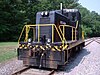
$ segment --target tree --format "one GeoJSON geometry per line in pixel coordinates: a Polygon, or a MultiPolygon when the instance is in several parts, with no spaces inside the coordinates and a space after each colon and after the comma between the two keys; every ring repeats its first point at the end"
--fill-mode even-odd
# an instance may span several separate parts
{"type": "Polygon", "coordinates": [[[100,15],[97,14],[99,13],[93,12],[95,11],[91,12],[82,6],[78,3],[78,0],[55,0],[57,1],[53,0],[0,0],[0,41],[17,41],[21,31],[22,27],[26,24],[35,24],[36,17],[36,13],[39,11],[44,11],[59,10],[60,8],[60,3],[63,3],[63,8],[76,8],[80,9],[80,10],[82,17],[82,26],[85,32],[86,32],[86,36],[95,36],[100,34],[100,29],[99,31],[100,25],[99,27],[100,21],[100,15]]]}
{"type": "Polygon", "coordinates": [[[79,7],[81,14],[82,20],[81,25],[82,23],[82,29],[84,30],[86,38],[87,37],[89,37],[100,36],[100,29],[99,31],[100,25],[99,27],[100,23],[100,15],[97,15],[99,14],[94,11],[91,12],[87,9],[81,6],[79,7]]]}

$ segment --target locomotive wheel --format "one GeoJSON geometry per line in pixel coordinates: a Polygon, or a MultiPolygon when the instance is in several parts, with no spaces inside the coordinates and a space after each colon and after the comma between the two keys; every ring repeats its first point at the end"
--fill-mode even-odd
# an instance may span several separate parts
{"type": "Polygon", "coordinates": [[[79,51],[82,50],[82,45],[79,46],[79,51]]]}
{"type": "Polygon", "coordinates": [[[65,70],[65,66],[63,65],[58,65],[57,69],[61,71],[64,71],[65,70]]]}
{"type": "Polygon", "coordinates": [[[79,47],[74,48],[77,50],[75,50],[76,52],[80,50],[79,47]]]}

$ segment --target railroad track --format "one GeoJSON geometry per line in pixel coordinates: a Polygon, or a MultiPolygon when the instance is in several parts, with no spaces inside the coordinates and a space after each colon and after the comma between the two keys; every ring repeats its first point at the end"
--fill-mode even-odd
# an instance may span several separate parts
{"type": "Polygon", "coordinates": [[[85,45],[85,47],[92,43],[94,41],[100,44],[100,37],[96,37],[98,38],[91,38],[85,41],[85,42],[89,42],[85,45]]]}
{"type": "Polygon", "coordinates": [[[21,68],[13,73],[11,74],[14,75],[18,75],[27,70],[31,68],[29,67],[24,67],[22,68],[21,68]]]}
{"type": "MultiPolygon", "coordinates": [[[[57,71],[53,70],[49,71],[47,70],[37,69],[30,67],[25,67],[21,68],[20,70],[18,70],[11,75],[52,75],[57,71]]],[[[100,44],[100,38],[91,38],[89,39],[88,39],[84,42],[88,42],[87,43],[85,46],[87,46],[93,42],[94,41],[100,44]]]]}
{"type": "Polygon", "coordinates": [[[55,72],[55,70],[50,70],[52,71],[47,70],[37,69],[29,67],[25,67],[23,68],[19,70],[18,70],[11,75],[53,75],[55,72]]]}

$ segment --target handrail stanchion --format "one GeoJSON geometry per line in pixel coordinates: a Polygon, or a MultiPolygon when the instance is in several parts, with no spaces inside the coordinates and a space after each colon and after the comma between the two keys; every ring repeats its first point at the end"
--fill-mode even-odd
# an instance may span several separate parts
{"type": "Polygon", "coordinates": [[[40,40],[40,28],[38,24],[38,43],[40,40]]]}
{"type": "Polygon", "coordinates": [[[25,26],[24,26],[20,35],[18,40],[18,44],[19,44],[21,37],[25,28],[25,26]]]}
{"type": "Polygon", "coordinates": [[[28,40],[28,34],[30,30],[30,27],[29,26],[25,26],[26,28],[26,33],[24,41],[25,42],[29,41],[28,40]]]}
{"type": "Polygon", "coordinates": [[[54,25],[52,25],[52,44],[54,41],[54,25]]]}
{"type": "MultiPolygon", "coordinates": [[[[60,27],[62,26],[60,24],[59,29],[63,37],[63,35],[63,33],[60,27]]],[[[65,42],[66,41],[65,37],[62,38],[64,38],[65,42]]],[[[64,27],[65,29],[65,26],[64,27]]],[[[65,32],[64,31],[64,33],[65,33],[65,32]]]]}
{"type": "Polygon", "coordinates": [[[75,29],[75,41],[76,39],[76,27],[75,29]]]}
{"type": "Polygon", "coordinates": [[[73,26],[72,28],[72,42],[73,40],[73,26]]]}
{"type": "Polygon", "coordinates": [[[54,25],[57,32],[62,42],[63,40],[59,32],[57,27],[55,26],[57,25],[54,25]]]}
{"type": "Polygon", "coordinates": [[[84,40],[84,31],[82,31],[82,40],[84,40]]]}

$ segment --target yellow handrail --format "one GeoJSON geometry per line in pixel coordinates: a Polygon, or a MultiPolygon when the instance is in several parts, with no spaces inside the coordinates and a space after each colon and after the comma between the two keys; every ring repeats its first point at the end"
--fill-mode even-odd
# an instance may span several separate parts
{"type": "MultiPolygon", "coordinates": [[[[60,25],[58,29],[57,26],[55,24],[36,24],[36,25],[26,25],[23,27],[20,37],[19,36],[18,43],[20,41],[23,31],[24,31],[25,27],[27,28],[28,27],[29,28],[29,27],[34,27],[35,26],[35,27],[37,26],[38,27],[38,43],[40,41],[40,26],[52,26],[52,44],[54,42],[54,27],[56,30],[63,44],[64,44],[64,42],[67,42],[64,34],[65,34],[65,27],[71,27],[72,28],[72,30],[75,29],[75,39],[76,39],[76,30],[78,25],[78,22],[77,22],[77,26],[76,27],[70,26],[70,25],[60,25]],[[62,33],[61,26],[63,27],[63,32],[62,33]],[[62,36],[61,36],[62,35],[62,36]]],[[[29,29],[26,29],[27,33],[25,38],[26,41],[28,37],[28,35],[27,35],[29,31],[29,29]]],[[[73,31],[72,31],[72,35],[73,35],[73,31]]],[[[73,36],[72,36],[72,40],[73,40],[73,36]]],[[[66,44],[67,45],[67,44],[66,44]]],[[[64,45],[63,46],[64,46],[64,45]]],[[[67,47],[67,46],[66,47],[67,47]]]]}
{"type": "Polygon", "coordinates": [[[59,32],[57,27],[56,26],[55,24],[54,27],[55,27],[58,34],[61,40],[62,41],[63,41],[62,36],[61,38],[60,32],[59,32]]]}
{"type": "Polygon", "coordinates": [[[26,33],[25,40],[23,41],[27,42],[28,40],[28,34],[30,30],[30,26],[26,26],[26,33]]]}
{"type": "Polygon", "coordinates": [[[84,31],[82,31],[82,38],[84,41],[84,31]]]}
{"type": "MultiPolygon", "coordinates": [[[[73,40],[73,29],[75,29],[77,28],[69,25],[60,25],[59,28],[60,31],[63,35],[64,36],[64,35],[61,30],[61,27],[64,27],[65,30],[65,27],[69,27],[72,28],[72,42],[73,40]]],[[[76,30],[75,32],[75,39],[76,37],[76,30]]],[[[64,38],[64,40],[66,40],[65,37],[64,38]]]]}
{"type": "Polygon", "coordinates": [[[52,25],[52,44],[54,41],[54,25],[52,25]]]}
{"type": "Polygon", "coordinates": [[[21,38],[23,32],[25,28],[25,26],[24,26],[20,35],[18,41],[18,45],[19,43],[19,42],[21,38]]]}
{"type": "MultiPolygon", "coordinates": [[[[72,41],[74,40],[73,36],[74,34],[74,30],[73,29],[75,29],[75,41],[76,39],[76,32],[78,25],[78,20],[76,23],[76,27],[68,25],[60,25],[59,28],[60,31],[63,35],[64,36],[64,35],[61,30],[61,26],[64,27],[68,27],[72,28],[72,41]]],[[[64,38],[64,39],[65,39],[66,38],[64,38]]]]}
{"type": "Polygon", "coordinates": [[[66,41],[64,34],[65,34],[64,28],[65,29],[63,25],[63,33],[60,27],[59,25],[59,29],[63,37],[63,41],[66,41]]]}
{"type": "Polygon", "coordinates": [[[37,25],[42,26],[51,26],[56,24],[36,24],[34,25],[26,25],[29,26],[39,26],[37,25]]]}
{"type": "Polygon", "coordinates": [[[76,25],[76,30],[78,26],[78,24],[79,22],[77,20],[76,25]]]}
{"type": "Polygon", "coordinates": [[[22,30],[22,31],[18,40],[18,44],[19,43],[23,32],[26,27],[26,31],[25,42],[26,42],[28,38],[28,33],[30,28],[36,26],[38,27],[38,43],[40,40],[40,26],[52,26],[52,44],[54,41],[54,28],[55,28],[62,42],[63,40],[58,29],[55,24],[38,24],[34,25],[25,25],[22,30]]]}

